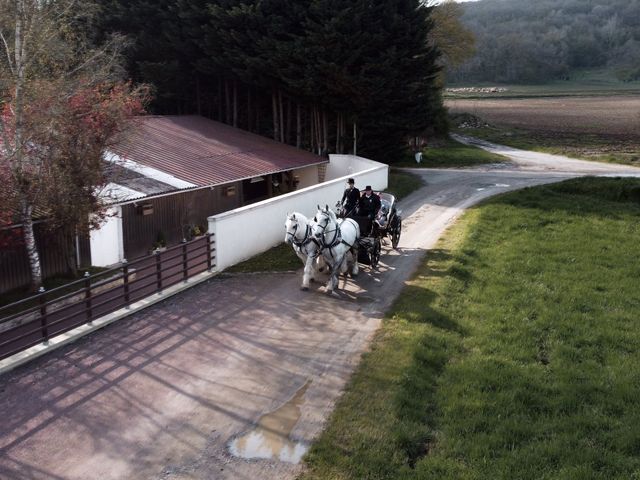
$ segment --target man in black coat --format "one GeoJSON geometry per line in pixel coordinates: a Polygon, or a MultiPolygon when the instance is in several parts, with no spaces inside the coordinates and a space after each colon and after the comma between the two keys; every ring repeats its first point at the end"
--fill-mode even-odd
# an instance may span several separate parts
{"type": "Polygon", "coordinates": [[[367,185],[365,189],[364,195],[362,195],[359,201],[358,206],[358,214],[363,217],[366,216],[369,221],[369,227],[366,232],[371,232],[371,227],[374,219],[381,207],[381,201],[379,196],[373,192],[371,186],[367,185]]]}
{"type": "Polygon", "coordinates": [[[341,203],[345,217],[353,213],[358,204],[360,197],[360,191],[355,186],[355,182],[353,178],[349,178],[347,182],[347,187],[344,192],[342,198],[341,203]]]}

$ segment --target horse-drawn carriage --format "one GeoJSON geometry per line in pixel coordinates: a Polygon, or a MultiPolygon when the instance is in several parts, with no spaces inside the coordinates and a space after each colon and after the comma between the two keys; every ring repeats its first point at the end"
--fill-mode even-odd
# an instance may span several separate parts
{"type": "Polygon", "coordinates": [[[381,237],[384,238],[389,237],[393,249],[397,249],[401,234],[402,224],[401,212],[397,208],[397,201],[394,195],[383,192],[379,194],[381,201],[381,208],[376,220],[379,225],[381,237]]]}
{"type": "MultiPolygon", "coordinates": [[[[400,240],[402,222],[400,213],[397,209],[397,202],[395,196],[389,193],[382,192],[377,195],[380,197],[381,206],[375,218],[371,220],[367,217],[358,216],[356,212],[348,216],[353,219],[359,224],[360,230],[358,257],[359,262],[375,268],[378,264],[382,249],[382,245],[387,237],[391,240],[391,244],[392,248],[396,249],[400,240]]],[[[340,205],[337,204],[338,211],[344,215],[344,211],[340,209],[340,205]]]]}
{"type": "Polygon", "coordinates": [[[287,215],[285,241],[292,246],[305,265],[302,288],[306,290],[318,271],[318,261],[323,260],[330,268],[330,277],[326,290],[331,293],[337,286],[339,273],[357,275],[359,262],[375,268],[378,264],[384,240],[389,236],[392,248],[397,248],[401,233],[401,216],[396,204],[396,199],[392,194],[380,193],[381,206],[374,220],[354,215],[342,219],[327,206],[323,208],[319,207],[315,217],[312,220],[297,212],[287,215]]]}
{"type": "Polygon", "coordinates": [[[375,268],[378,264],[383,244],[386,238],[390,238],[392,248],[396,249],[398,245],[401,233],[401,216],[397,209],[395,196],[391,194],[382,192],[379,195],[381,202],[381,207],[374,220],[372,226],[369,236],[361,236],[360,244],[363,248],[363,254],[359,254],[359,262],[368,264],[375,268]]]}

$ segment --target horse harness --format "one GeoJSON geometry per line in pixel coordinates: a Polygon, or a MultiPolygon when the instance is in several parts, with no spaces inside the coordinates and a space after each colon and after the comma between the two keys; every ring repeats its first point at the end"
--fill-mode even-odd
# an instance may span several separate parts
{"type": "Polygon", "coordinates": [[[303,253],[308,256],[310,255],[306,248],[309,243],[314,243],[318,248],[315,256],[317,256],[319,251],[322,247],[317,239],[310,235],[310,228],[307,222],[306,227],[305,233],[303,238],[300,242],[296,240],[296,235],[299,225],[298,221],[293,228],[293,232],[287,232],[288,235],[291,235],[292,239],[292,244],[296,247],[303,253]]]}
{"type": "Polygon", "coordinates": [[[349,243],[342,239],[340,226],[336,222],[336,227],[333,231],[334,235],[333,239],[329,242],[325,242],[325,233],[329,233],[332,231],[326,232],[326,229],[330,219],[328,215],[325,214],[326,219],[326,223],[322,227],[322,244],[320,247],[323,249],[328,249],[330,254],[332,258],[335,258],[332,249],[341,243],[346,245],[350,248],[354,245],[349,243]]]}

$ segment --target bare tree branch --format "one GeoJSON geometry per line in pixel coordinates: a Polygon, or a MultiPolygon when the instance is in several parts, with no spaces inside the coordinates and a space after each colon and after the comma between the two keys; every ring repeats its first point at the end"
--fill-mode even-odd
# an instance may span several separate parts
{"type": "Polygon", "coordinates": [[[5,36],[1,30],[0,33],[0,39],[1,39],[4,46],[7,57],[7,63],[12,75],[15,75],[15,72],[12,59],[11,58],[11,50],[9,46],[5,36]]]}

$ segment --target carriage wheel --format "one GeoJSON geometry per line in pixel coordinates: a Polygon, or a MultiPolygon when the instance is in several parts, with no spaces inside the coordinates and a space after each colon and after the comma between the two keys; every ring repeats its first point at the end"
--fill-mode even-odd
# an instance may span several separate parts
{"type": "Polygon", "coordinates": [[[397,250],[398,245],[401,235],[401,220],[398,220],[398,221],[395,227],[392,232],[392,247],[397,250]]]}
{"type": "Polygon", "coordinates": [[[379,261],[381,250],[381,242],[379,237],[376,237],[374,243],[371,255],[371,267],[373,268],[377,267],[379,261]]]}

